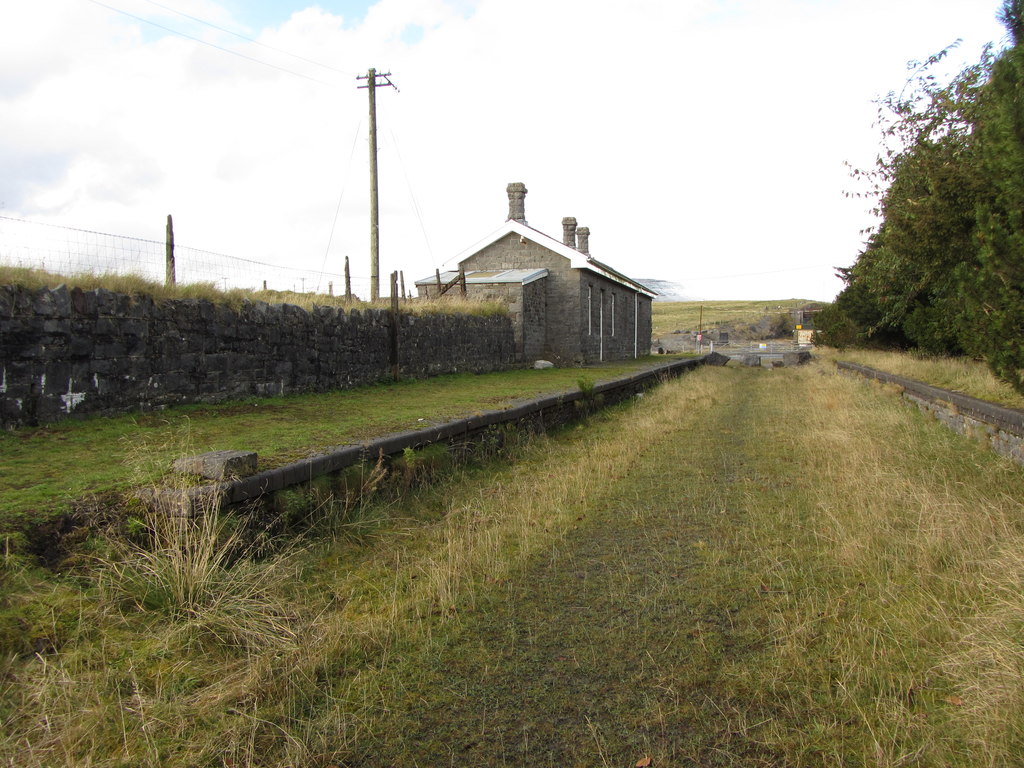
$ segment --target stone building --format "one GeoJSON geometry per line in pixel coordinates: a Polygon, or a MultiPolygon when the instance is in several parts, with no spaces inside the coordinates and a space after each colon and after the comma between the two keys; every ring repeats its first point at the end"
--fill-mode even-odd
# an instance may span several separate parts
{"type": "Polygon", "coordinates": [[[589,227],[577,227],[576,218],[564,217],[561,242],[527,225],[524,200],[527,191],[523,183],[508,184],[509,216],[504,225],[459,256],[457,269],[415,282],[419,297],[434,297],[464,272],[466,293],[471,298],[497,299],[507,303],[514,321],[517,355],[523,362],[543,358],[561,365],[568,365],[637,357],[649,354],[651,337],[651,303],[655,292],[589,255],[589,227]]]}

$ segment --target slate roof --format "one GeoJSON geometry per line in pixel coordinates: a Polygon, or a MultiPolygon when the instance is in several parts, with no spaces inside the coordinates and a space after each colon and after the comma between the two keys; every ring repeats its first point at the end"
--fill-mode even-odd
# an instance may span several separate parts
{"type": "MultiPolygon", "coordinates": [[[[456,256],[453,260],[459,263],[509,234],[517,234],[530,240],[545,248],[569,259],[571,268],[588,270],[652,298],[658,294],[653,290],[609,266],[598,261],[556,239],[551,237],[516,220],[507,220],[503,226],[456,256]]],[[[417,286],[425,281],[417,281],[417,286]]]]}
{"type": "MultiPolygon", "coordinates": [[[[548,269],[542,268],[538,269],[522,269],[479,271],[466,271],[466,284],[481,284],[512,283],[529,284],[548,275],[548,269]]],[[[450,270],[440,273],[440,280],[443,286],[458,276],[459,272],[450,270]]],[[[435,285],[438,277],[434,276],[415,281],[415,285],[435,285]]]]}

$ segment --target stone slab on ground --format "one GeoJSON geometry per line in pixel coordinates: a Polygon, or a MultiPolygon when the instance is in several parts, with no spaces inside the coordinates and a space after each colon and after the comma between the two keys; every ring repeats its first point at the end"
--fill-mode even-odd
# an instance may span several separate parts
{"type": "Polygon", "coordinates": [[[228,450],[221,450],[177,459],[172,463],[173,470],[186,474],[196,475],[213,480],[222,480],[234,477],[244,477],[255,473],[257,466],[257,453],[248,451],[228,450]]]}

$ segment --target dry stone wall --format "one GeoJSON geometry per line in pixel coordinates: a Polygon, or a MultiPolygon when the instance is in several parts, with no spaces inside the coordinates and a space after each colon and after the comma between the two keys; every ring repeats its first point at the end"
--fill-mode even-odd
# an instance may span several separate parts
{"type": "MultiPolygon", "coordinates": [[[[320,306],[311,311],[287,304],[246,303],[238,310],[203,300],[155,301],[150,297],[66,288],[32,290],[0,285],[0,426],[11,427],[49,423],[71,416],[122,413],[188,403],[208,403],[250,397],[325,391],[369,384],[391,377],[391,313],[377,310],[350,311],[320,306]]],[[[455,372],[482,372],[512,367],[517,363],[511,318],[459,315],[401,316],[399,327],[399,373],[408,378],[455,372]]]]}

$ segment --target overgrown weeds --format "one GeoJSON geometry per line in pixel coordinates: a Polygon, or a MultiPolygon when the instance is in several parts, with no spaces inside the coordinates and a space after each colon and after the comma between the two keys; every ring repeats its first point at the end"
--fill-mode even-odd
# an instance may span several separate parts
{"type": "MultiPolygon", "coordinates": [[[[270,549],[245,572],[284,629],[274,643],[196,624],[217,600],[181,589],[184,598],[150,600],[145,586],[111,587],[117,569],[80,573],[56,590],[20,571],[10,578],[61,607],[61,643],[21,653],[2,676],[0,759],[11,765],[436,765],[456,754],[465,765],[634,764],[646,755],[657,765],[1013,766],[1024,745],[1020,634],[1024,621],[1024,484],[1018,468],[933,423],[886,392],[813,365],[786,370],[704,369],[557,435],[532,438],[496,464],[467,464],[429,454],[351,470],[350,489],[376,488],[376,502],[345,495],[336,479],[293,501],[298,519],[326,518],[276,562],[270,549]],[[356,536],[346,535],[347,520],[373,521],[356,536]]],[[[200,556],[230,572],[246,561],[236,542],[224,558],[200,556]]],[[[208,530],[206,541],[231,542],[231,526],[208,530]]]]}
{"type": "Polygon", "coordinates": [[[349,750],[379,709],[383,689],[389,685],[388,658],[395,648],[432,647],[475,605],[479,589],[505,579],[515,564],[558,534],[586,492],[587,478],[557,478],[553,466],[539,471],[554,479],[541,504],[527,482],[532,471],[550,464],[546,438],[516,438],[499,429],[483,440],[476,461],[465,464],[438,447],[410,453],[394,463],[357,467],[274,510],[306,530],[299,543],[280,552],[265,546],[256,557],[242,521],[223,514],[212,500],[191,514],[135,513],[125,524],[131,536],[98,547],[94,565],[74,575],[75,623],[59,646],[37,656],[23,655],[11,666],[0,759],[24,765],[114,765],[123,760],[140,765],[234,764],[239,765],[325,765],[349,750]],[[510,470],[515,480],[495,473],[493,458],[519,455],[527,462],[510,470]]]}
{"type": "Polygon", "coordinates": [[[279,551],[267,558],[256,558],[252,541],[246,536],[244,523],[222,513],[219,502],[213,497],[188,514],[168,514],[161,510],[148,514],[144,544],[116,541],[97,568],[99,595],[103,602],[122,611],[140,611],[162,617],[194,638],[222,646],[249,650],[288,645],[297,637],[276,591],[282,582],[294,577],[288,553],[279,551]]]}

